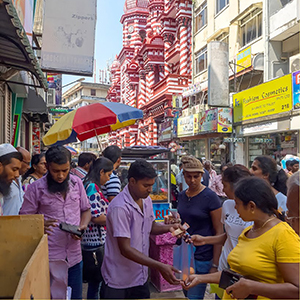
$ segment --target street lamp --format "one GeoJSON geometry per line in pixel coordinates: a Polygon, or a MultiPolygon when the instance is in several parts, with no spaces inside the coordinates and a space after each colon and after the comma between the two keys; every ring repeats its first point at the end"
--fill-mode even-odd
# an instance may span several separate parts
{"type": "Polygon", "coordinates": [[[85,80],[85,78],[80,78],[67,84],[62,86],[62,88],[64,88],[68,86],[77,82],[81,82],[85,80]]]}

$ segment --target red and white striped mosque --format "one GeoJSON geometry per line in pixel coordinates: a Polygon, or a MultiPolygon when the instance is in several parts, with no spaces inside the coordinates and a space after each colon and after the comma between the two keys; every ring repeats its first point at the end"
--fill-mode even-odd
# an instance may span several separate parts
{"type": "MultiPolygon", "coordinates": [[[[192,54],[191,50],[192,40],[191,20],[192,14],[192,0],[126,0],[123,14],[120,21],[123,26],[123,47],[111,67],[111,77],[112,85],[108,92],[107,101],[121,102],[143,110],[144,114],[144,120],[135,125],[111,133],[109,138],[110,144],[116,144],[120,147],[126,147],[136,145],[157,145],[158,141],[157,133],[158,125],[168,118],[172,118],[172,95],[182,95],[182,90],[191,84],[192,54]]],[[[187,106],[188,102],[182,105],[187,106]]]]}

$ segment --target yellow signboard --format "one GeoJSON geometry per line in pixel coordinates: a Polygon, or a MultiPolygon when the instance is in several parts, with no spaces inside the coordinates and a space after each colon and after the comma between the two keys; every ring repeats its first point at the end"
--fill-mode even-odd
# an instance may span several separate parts
{"type": "Polygon", "coordinates": [[[252,64],[251,50],[251,46],[250,46],[237,54],[237,60],[236,65],[237,63],[236,71],[237,73],[251,66],[252,64]]]}
{"type": "Polygon", "coordinates": [[[291,73],[282,77],[262,84],[236,94],[233,96],[234,116],[234,122],[239,122],[247,120],[276,114],[289,111],[292,109],[292,82],[291,73]]]}

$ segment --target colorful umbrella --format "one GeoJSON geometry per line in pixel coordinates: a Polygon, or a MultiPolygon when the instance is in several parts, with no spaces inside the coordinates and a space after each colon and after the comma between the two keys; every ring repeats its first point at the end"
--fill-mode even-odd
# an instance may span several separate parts
{"type": "Polygon", "coordinates": [[[43,141],[46,146],[53,145],[61,145],[75,142],[78,140],[83,141],[92,137],[107,133],[121,128],[135,124],[136,120],[144,118],[142,110],[120,103],[112,102],[103,102],[101,103],[96,103],[80,107],[68,113],[59,119],[50,129],[44,137],[43,141]]]}
{"type": "Polygon", "coordinates": [[[64,146],[71,152],[72,155],[77,155],[78,153],[78,151],[72,147],[68,146],[64,146]]]}

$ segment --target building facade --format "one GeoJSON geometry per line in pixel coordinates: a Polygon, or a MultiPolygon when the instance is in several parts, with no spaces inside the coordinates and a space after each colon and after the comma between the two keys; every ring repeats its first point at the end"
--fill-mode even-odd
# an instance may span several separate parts
{"type": "MultiPolygon", "coordinates": [[[[173,119],[172,106],[172,99],[177,96],[181,96],[183,88],[187,87],[191,82],[192,76],[191,72],[192,66],[191,46],[192,40],[191,22],[192,12],[192,0],[125,0],[124,13],[120,20],[123,25],[123,47],[111,67],[111,77],[112,85],[108,93],[107,99],[127,104],[143,110],[144,114],[144,120],[135,125],[110,134],[110,144],[116,143],[121,147],[137,145],[158,145],[158,128],[173,119]]],[[[164,142],[170,142],[170,135],[164,142]]]]}
{"type": "MultiPolygon", "coordinates": [[[[298,0],[275,1],[271,0],[261,1],[219,0],[195,0],[193,7],[193,84],[183,91],[183,97],[189,99],[189,109],[183,111],[179,123],[183,125],[190,130],[180,130],[179,137],[184,148],[188,152],[197,156],[204,156],[214,162],[217,166],[228,161],[244,164],[250,166],[255,156],[267,154],[274,157],[278,162],[288,154],[295,155],[299,154],[299,111],[296,106],[299,84],[298,74],[299,66],[299,28],[300,4],[298,0]],[[212,93],[219,88],[214,85],[214,78],[209,74],[221,75],[214,71],[214,64],[219,58],[214,49],[217,42],[221,45],[227,45],[228,83],[227,98],[224,93],[223,105],[219,106],[214,102],[212,93]],[[215,109],[221,109],[232,110],[231,121],[232,131],[218,132],[217,127],[220,120],[215,109]]],[[[224,80],[219,87],[223,87],[224,80]]]]}

